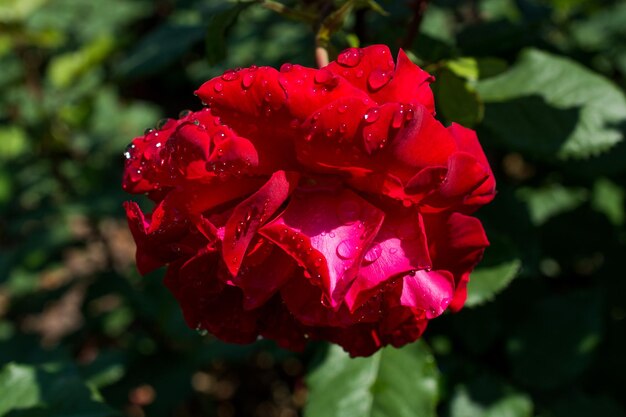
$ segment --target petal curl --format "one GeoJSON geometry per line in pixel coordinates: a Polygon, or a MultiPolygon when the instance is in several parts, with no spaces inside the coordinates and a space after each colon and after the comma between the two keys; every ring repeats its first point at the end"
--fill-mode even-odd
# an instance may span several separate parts
{"type": "Polygon", "coordinates": [[[251,240],[258,230],[278,209],[287,199],[297,184],[300,174],[289,172],[277,171],[259,190],[236,206],[225,227],[222,250],[223,258],[231,275],[236,276],[243,261],[245,253],[251,240]]]}
{"type": "Polygon", "coordinates": [[[321,287],[329,305],[337,309],[343,301],[343,296],[357,273],[365,252],[376,235],[384,218],[383,212],[349,190],[307,192],[301,189],[297,189],[285,211],[277,218],[262,228],[259,232],[265,236],[292,256],[310,275],[313,282],[321,287]]]}
{"type": "Polygon", "coordinates": [[[434,101],[432,92],[428,84],[434,80],[432,76],[411,62],[402,49],[398,52],[397,63],[394,63],[389,47],[382,45],[374,45],[363,48],[349,48],[339,54],[337,60],[330,63],[326,68],[335,74],[340,75],[361,90],[367,92],[371,98],[380,104],[396,102],[406,104],[411,103],[424,105],[430,113],[434,113],[434,101]]]}
{"type": "Polygon", "coordinates": [[[485,249],[489,243],[481,223],[478,219],[459,213],[452,213],[447,216],[440,214],[424,214],[426,232],[429,237],[429,250],[433,263],[433,269],[437,270],[441,269],[449,271],[454,275],[455,285],[455,292],[450,304],[450,310],[457,311],[461,309],[467,296],[466,289],[470,273],[481,259],[485,249]]]}
{"type": "Polygon", "coordinates": [[[353,311],[365,302],[388,282],[393,279],[423,269],[431,268],[432,264],[428,251],[426,235],[421,215],[413,208],[404,208],[400,209],[386,210],[387,214],[379,232],[366,253],[357,278],[353,283],[345,298],[347,306],[353,311]]]}

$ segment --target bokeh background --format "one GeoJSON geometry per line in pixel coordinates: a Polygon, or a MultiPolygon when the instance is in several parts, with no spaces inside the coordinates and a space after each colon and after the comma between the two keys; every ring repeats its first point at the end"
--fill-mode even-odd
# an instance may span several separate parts
{"type": "MultiPolygon", "coordinates": [[[[287,352],[264,340],[249,346],[228,345],[186,327],[176,303],[161,283],[162,270],[141,278],[134,268],[134,245],[123,216],[122,201],[131,198],[120,190],[125,145],[163,117],[176,117],[180,110],[201,108],[192,92],[204,81],[232,67],[290,62],[314,66],[314,30],[307,24],[270,11],[266,1],[239,3],[211,0],[0,0],[0,416],[110,416],[327,417],[340,416],[547,417],[626,416],[626,236],[624,210],[626,159],[626,3],[614,0],[484,0],[384,1],[366,1],[350,1],[355,7],[331,38],[330,58],[344,47],[386,42],[395,52],[400,47],[438,79],[434,84],[439,118],[446,123],[456,121],[477,129],[499,182],[496,201],[478,212],[493,243],[473,278],[465,310],[433,320],[422,342],[401,350],[387,349],[369,359],[350,360],[336,348],[317,343],[302,353],[287,352]]],[[[332,12],[347,1],[293,0],[282,3],[318,17],[332,12]]]]}

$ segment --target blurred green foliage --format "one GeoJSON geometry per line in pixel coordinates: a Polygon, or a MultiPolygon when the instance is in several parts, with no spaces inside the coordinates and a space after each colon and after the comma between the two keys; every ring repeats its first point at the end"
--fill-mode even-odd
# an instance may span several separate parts
{"type": "MultiPolygon", "coordinates": [[[[626,283],[622,261],[626,248],[624,201],[626,181],[626,4],[616,0],[487,0],[379,1],[387,16],[364,7],[351,14],[331,39],[330,56],[348,45],[379,43],[405,47],[413,58],[437,77],[434,87],[440,120],[473,126],[478,132],[498,179],[498,198],[479,212],[492,243],[470,286],[467,309],[433,320],[423,342],[398,350],[386,349],[367,359],[351,360],[334,346],[313,345],[303,354],[286,353],[265,340],[250,346],[227,345],[186,328],[176,304],[160,282],[162,271],[141,279],[134,269],[134,247],[123,218],[121,180],[125,144],[162,118],[199,105],[192,92],[204,81],[231,67],[295,62],[313,67],[314,32],[304,23],[286,18],[256,4],[206,0],[0,0],[0,416],[334,416],[533,417],[626,416],[626,283]],[[414,17],[417,3],[428,3],[421,20],[414,17]],[[410,27],[421,23],[412,36],[410,27]]],[[[294,0],[282,2],[310,14],[328,13],[346,1],[294,0]]]]}

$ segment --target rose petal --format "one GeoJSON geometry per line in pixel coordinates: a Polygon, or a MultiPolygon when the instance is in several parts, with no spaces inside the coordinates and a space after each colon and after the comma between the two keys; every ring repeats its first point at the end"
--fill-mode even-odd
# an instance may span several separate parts
{"type": "Polygon", "coordinates": [[[430,113],[434,113],[434,101],[432,92],[428,84],[434,80],[432,76],[411,62],[404,51],[400,50],[395,65],[389,48],[383,45],[374,45],[363,48],[349,48],[340,53],[336,61],[330,63],[326,68],[333,73],[341,76],[361,90],[367,92],[378,104],[391,103],[412,103],[424,105],[430,113]]]}
{"type": "Polygon", "coordinates": [[[282,250],[274,247],[263,263],[249,266],[247,262],[243,264],[239,270],[237,275],[233,277],[232,282],[244,292],[243,306],[245,310],[249,310],[257,308],[264,304],[269,298],[287,282],[294,273],[297,266],[296,262],[282,250]]]}
{"type": "Polygon", "coordinates": [[[276,211],[287,199],[297,184],[300,174],[277,171],[258,191],[236,206],[225,227],[222,250],[223,259],[232,275],[236,276],[243,261],[245,253],[252,238],[258,230],[276,211]]]}
{"type": "Polygon", "coordinates": [[[433,271],[419,270],[404,277],[402,283],[401,305],[424,311],[427,319],[431,319],[440,315],[450,304],[454,294],[454,280],[452,274],[446,270],[433,271]]]}
{"type": "Polygon", "coordinates": [[[349,285],[355,277],[362,259],[365,254],[364,249],[368,248],[379,229],[384,217],[383,212],[352,192],[347,190],[324,192],[296,190],[286,210],[276,219],[261,229],[260,233],[272,241],[296,259],[310,274],[314,283],[321,286],[329,304],[334,308],[338,308],[349,285]]]}
{"type": "Polygon", "coordinates": [[[379,232],[366,253],[357,278],[353,283],[345,297],[345,301],[352,312],[371,297],[383,285],[394,278],[422,269],[431,268],[432,263],[429,256],[425,231],[421,216],[415,209],[397,209],[393,211],[389,210],[379,232]]]}
{"type": "Polygon", "coordinates": [[[450,271],[454,275],[455,285],[455,292],[450,304],[450,310],[457,311],[462,307],[466,298],[466,288],[470,273],[482,257],[484,250],[489,244],[482,225],[478,219],[459,213],[452,213],[446,217],[441,213],[424,215],[424,222],[429,240],[429,249],[434,269],[450,271]]]}
{"type": "Polygon", "coordinates": [[[460,150],[469,153],[481,163],[485,171],[488,172],[488,177],[478,188],[474,189],[470,196],[466,197],[464,201],[464,211],[470,213],[474,211],[479,207],[490,202],[495,196],[495,178],[482,148],[474,131],[457,124],[453,123],[448,129],[456,141],[460,150]]]}
{"type": "Polygon", "coordinates": [[[350,97],[357,99],[369,100],[366,93],[356,88],[343,78],[337,76],[325,68],[317,70],[296,65],[291,65],[287,70],[284,65],[279,76],[280,83],[286,93],[286,103],[292,116],[302,121],[314,114],[317,110],[326,106],[333,102],[345,97],[350,97]]]}

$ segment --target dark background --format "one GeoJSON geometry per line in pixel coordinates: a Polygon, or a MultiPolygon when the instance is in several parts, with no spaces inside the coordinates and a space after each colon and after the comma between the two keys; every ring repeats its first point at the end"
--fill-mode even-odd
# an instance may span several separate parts
{"type": "MultiPolygon", "coordinates": [[[[325,383],[345,398],[350,395],[350,372],[331,381],[305,377],[311,368],[324,371],[325,344],[314,345],[302,354],[287,352],[264,340],[250,346],[229,346],[187,328],[176,303],[161,283],[162,270],[141,278],[134,268],[134,246],[123,215],[121,181],[125,145],[159,120],[201,106],[192,92],[203,82],[229,68],[290,62],[313,66],[314,32],[309,25],[283,17],[261,6],[208,0],[5,0],[0,5],[0,416],[259,416],[302,416],[306,401],[325,383]]],[[[385,43],[395,52],[402,45],[419,64],[438,77],[434,87],[439,118],[446,123],[456,121],[477,129],[498,181],[497,200],[478,212],[493,243],[472,282],[467,307],[460,313],[433,320],[419,349],[435,354],[429,395],[415,394],[432,415],[455,417],[543,417],[626,416],[626,295],[624,210],[626,107],[626,3],[617,1],[570,0],[380,1],[386,17],[362,0],[331,39],[331,58],[347,45],[385,43]]],[[[307,1],[284,3],[322,17],[346,1],[307,1]]],[[[381,377],[379,385],[362,384],[374,397],[386,383],[381,377]]],[[[311,417],[321,415],[314,403],[305,413],[311,417]]],[[[360,417],[359,411],[344,411],[336,415],[360,417]]],[[[366,414],[400,417],[400,412],[366,414]]],[[[390,372],[412,372],[390,366],[390,372]]]]}

